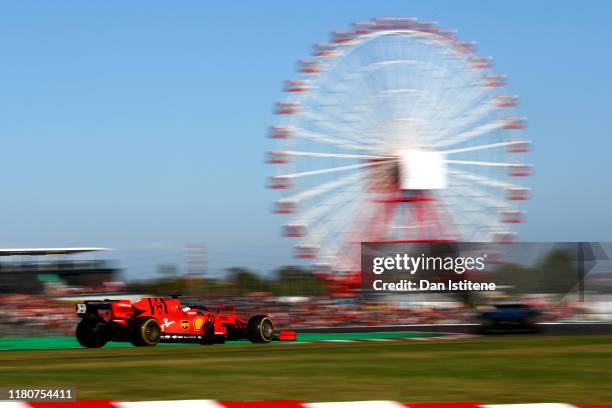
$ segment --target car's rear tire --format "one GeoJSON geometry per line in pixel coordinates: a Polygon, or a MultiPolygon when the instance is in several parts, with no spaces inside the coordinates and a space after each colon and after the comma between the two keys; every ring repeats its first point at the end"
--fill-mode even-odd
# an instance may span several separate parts
{"type": "Polygon", "coordinates": [[[91,318],[83,318],[76,327],[76,338],[80,345],[87,348],[101,348],[110,340],[108,324],[100,320],[91,318]]]}
{"type": "Polygon", "coordinates": [[[215,343],[215,340],[214,325],[209,323],[209,324],[204,325],[202,329],[203,333],[202,332],[202,337],[200,340],[200,344],[205,345],[211,345],[215,343]]]}
{"type": "Polygon", "coordinates": [[[257,315],[250,318],[248,322],[248,339],[253,343],[268,343],[272,341],[274,333],[274,328],[272,320],[269,316],[263,315],[257,315]]]}
{"type": "Polygon", "coordinates": [[[161,327],[159,323],[155,318],[149,317],[142,317],[135,320],[132,325],[130,342],[135,346],[141,347],[150,346],[154,346],[161,340],[161,327]]]}
{"type": "Polygon", "coordinates": [[[525,318],[522,323],[524,327],[526,332],[530,334],[536,334],[538,331],[538,327],[536,324],[535,320],[532,318],[525,318]]]}

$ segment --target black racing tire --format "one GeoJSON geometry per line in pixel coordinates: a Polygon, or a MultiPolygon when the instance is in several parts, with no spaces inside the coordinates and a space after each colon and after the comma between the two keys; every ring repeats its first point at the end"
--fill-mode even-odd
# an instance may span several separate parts
{"type": "Polygon", "coordinates": [[[152,317],[141,317],[132,322],[130,342],[135,346],[140,347],[154,346],[161,340],[161,327],[158,321],[152,317]]]}
{"type": "Polygon", "coordinates": [[[534,319],[530,318],[526,318],[523,322],[524,327],[526,332],[530,334],[534,334],[538,333],[538,329],[539,329],[534,319]]]}
{"type": "Polygon", "coordinates": [[[87,348],[98,348],[102,347],[110,340],[108,324],[98,319],[88,318],[83,318],[76,327],[76,338],[80,345],[87,348]]]}
{"type": "Polygon", "coordinates": [[[476,333],[484,335],[491,334],[493,333],[497,325],[497,321],[495,319],[487,318],[481,318],[477,327],[476,325],[476,333]]]}
{"type": "Polygon", "coordinates": [[[249,341],[253,343],[268,343],[273,340],[274,332],[274,328],[272,320],[269,316],[263,315],[257,315],[250,318],[248,322],[248,327],[247,332],[249,341]]]}
{"type": "Polygon", "coordinates": [[[200,341],[200,344],[205,345],[211,345],[215,344],[215,339],[216,337],[214,331],[214,325],[212,324],[206,324],[208,325],[204,325],[203,330],[202,337],[200,341]]]}

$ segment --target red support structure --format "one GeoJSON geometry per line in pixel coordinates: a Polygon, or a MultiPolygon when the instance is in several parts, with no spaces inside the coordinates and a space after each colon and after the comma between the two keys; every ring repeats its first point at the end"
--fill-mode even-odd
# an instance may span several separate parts
{"type": "Polygon", "coordinates": [[[455,227],[441,202],[425,191],[407,193],[398,188],[384,193],[384,197],[364,203],[354,220],[351,228],[347,234],[346,243],[338,256],[347,273],[341,274],[327,273],[325,277],[332,292],[339,295],[355,294],[361,285],[361,243],[417,243],[440,242],[457,242],[457,236],[455,227]],[[412,225],[416,226],[416,233],[409,230],[396,235],[390,229],[396,219],[403,220],[407,227],[412,220],[412,225]]]}

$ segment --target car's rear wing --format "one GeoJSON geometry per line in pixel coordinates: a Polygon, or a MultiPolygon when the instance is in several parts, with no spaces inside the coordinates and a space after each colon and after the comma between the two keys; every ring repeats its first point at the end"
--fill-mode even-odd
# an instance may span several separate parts
{"type": "Polygon", "coordinates": [[[90,315],[98,316],[100,310],[105,310],[112,311],[112,304],[118,302],[115,300],[105,300],[99,301],[95,301],[86,301],[83,303],[77,303],[75,307],[76,307],[76,312],[78,316],[82,317],[90,315]]]}

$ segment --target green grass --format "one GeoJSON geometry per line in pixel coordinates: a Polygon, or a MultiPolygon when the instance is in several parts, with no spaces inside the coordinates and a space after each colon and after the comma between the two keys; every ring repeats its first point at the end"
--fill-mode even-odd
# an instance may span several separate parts
{"type": "Polygon", "coordinates": [[[612,403],[612,336],[554,337],[514,337],[510,336],[456,340],[408,342],[255,345],[136,348],[120,348],[56,350],[6,351],[0,353],[0,385],[63,386],[77,387],[78,399],[152,400],[157,399],[207,399],[230,400],[293,399],[309,401],[324,401],[384,399],[408,402],[433,401],[477,401],[485,403],[563,402],[586,405],[612,403]]]}

